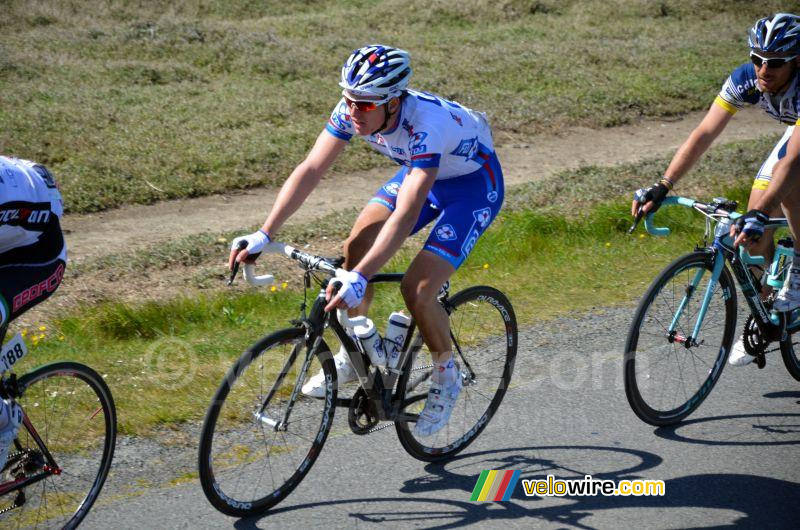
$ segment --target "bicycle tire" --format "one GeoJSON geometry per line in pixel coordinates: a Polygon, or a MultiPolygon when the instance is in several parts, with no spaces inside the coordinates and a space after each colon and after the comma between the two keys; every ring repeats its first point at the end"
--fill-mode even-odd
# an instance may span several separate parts
{"type": "Polygon", "coordinates": [[[711,299],[702,328],[703,337],[698,345],[688,348],[679,339],[689,337],[713,267],[714,254],[701,250],[678,258],[665,268],[655,279],[639,304],[627,337],[624,361],[624,380],[626,396],[632,409],[639,418],[651,425],[662,426],[678,423],[692,413],[706,398],[721,375],[733,341],[736,325],[736,289],[730,272],[725,265],[711,299]],[[681,319],[676,322],[675,334],[670,341],[667,323],[673,322],[677,305],[676,293],[686,294],[688,284],[701,269],[705,271],[697,288],[693,290],[681,319]],[[682,378],[685,372],[694,372],[694,381],[689,382],[689,394],[682,378]],[[677,369],[677,377],[681,377],[681,383],[674,388],[666,388],[675,376],[672,365],[677,369]],[[658,381],[654,383],[654,373],[658,381]]]}
{"type": "MultiPolygon", "coordinates": [[[[64,361],[41,366],[19,378],[20,395],[17,399],[60,470],[25,488],[25,504],[5,514],[2,526],[12,528],[15,521],[23,526],[72,529],[77,527],[88,513],[102,490],[113,459],[116,439],[116,410],[112,395],[103,378],[92,369],[80,363],[64,361]],[[79,400],[83,397],[90,398],[88,403],[79,400]]],[[[10,456],[6,470],[11,468],[15,476],[20,473],[37,473],[46,460],[28,429],[21,425],[16,442],[16,457],[10,456]]]]}
{"type": "MultiPolygon", "coordinates": [[[[315,462],[331,428],[335,410],[336,390],[336,369],[329,349],[324,342],[320,342],[317,356],[326,378],[326,395],[321,399],[297,395],[286,431],[279,431],[256,419],[254,415],[278,380],[277,374],[286,373],[267,411],[270,418],[282,418],[283,412],[276,412],[274,408],[285,406],[297,380],[297,372],[305,360],[306,345],[305,328],[288,328],[266,336],[242,354],[229,371],[217,391],[206,414],[202,429],[199,451],[199,471],[202,488],[209,502],[223,514],[241,517],[262,513],[286,498],[303,479],[315,462]],[[263,382],[265,352],[278,353],[282,352],[286,355],[283,367],[277,367],[275,381],[263,382]],[[254,396],[231,398],[231,392],[243,390],[246,384],[256,391],[254,396]],[[249,375],[261,370],[262,378],[256,389],[249,381],[249,375]],[[303,446],[297,449],[287,443],[287,436],[292,436],[303,446]],[[251,449],[255,442],[263,442],[263,450],[251,449]],[[262,480],[268,474],[272,484],[262,486],[262,480]],[[289,426],[298,430],[306,429],[302,435],[289,431],[289,426]],[[311,421],[302,421],[311,416],[311,421]],[[296,357],[291,360],[292,351],[296,357]]],[[[309,368],[305,381],[313,370],[309,368]]]]}
{"type": "MultiPolygon", "coordinates": [[[[464,386],[448,423],[442,430],[432,436],[418,439],[413,432],[414,421],[395,421],[396,431],[402,446],[412,457],[428,462],[440,462],[450,459],[470,445],[486,427],[501,403],[510,384],[517,352],[518,332],[514,310],[508,298],[497,289],[486,286],[473,286],[461,291],[450,298],[447,303],[451,332],[461,348],[461,354],[454,350],[454,357],[460,365],[464,386]],[[475,370],[476,379],[471,380],[464,375],[467,369],[464,360],[475,370]],[[492,329],[488,322],[503,324],[501,329],[492,329]]],[[[396,394],[404,412],[418,414],[427,396],[427,385],[423,385],[429,379],[431,366],[422,349],[419,354],[409,356],[399,379],[396,394]],[[422,391],[415,391],[422,384],[422,391]]]]}
{"type": "Polygon", "coordinates": [[[780,341],[780,348],[783,360],[788,372],[795,380],[800,381],[800,334],[795,331],[788,334],[787,339],[780,341]]]}

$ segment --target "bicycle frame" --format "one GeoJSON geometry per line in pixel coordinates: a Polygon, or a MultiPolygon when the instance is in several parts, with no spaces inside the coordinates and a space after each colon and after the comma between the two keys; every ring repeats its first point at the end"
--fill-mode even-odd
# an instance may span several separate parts
{"type": "MultiPolygon", "coordinates": [[[[768,312],[760,295],[760,290],[749,268],[750,265],[763,265],[765,261],[763,256],[751,257],[742,246],[738,251],[733,248],[733,239],[729,234],[731,222],[741,216],[714,204],[710,205],[682,197],[668,197],[664,201],[661,206],[680,205],[695,209],[707,217],[707,228],[712,221],[717,223],[713,242],[704,250],[714,255],[712,272],[690,337],[679,337],[675,335],[678,322],[706,271],[702,269],[698,271],[688,286],[668,329],[671,338],[685,344],[687,348],[698,344],[700,332],[711,299],[718,285],[725,263],[729,263],[734,276],[741,289],[756,324],[764,336],[770,340],[779,340],[786,330],[793,331],[800,328],[800,319],[792,318],[787,327],[784,314],[772,312],[768,312]]],[[[645,219],[645,226],[648,232],[654,235],[663,236],[669,233],[669,228],[655,228],[652,224],[652,212],[645,219]]],[[[787,227],[787,220],[782,218],[772,218],[765,228],[787,227]]],[[[730,294],[723,293],[726,299],[730,294]]]]}

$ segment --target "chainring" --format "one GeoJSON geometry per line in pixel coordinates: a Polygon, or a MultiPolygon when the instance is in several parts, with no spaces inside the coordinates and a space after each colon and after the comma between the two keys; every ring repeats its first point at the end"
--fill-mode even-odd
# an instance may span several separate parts
{"type": "Polygon", "coordinates": [[[371,402],[363,388],[359,387],[352,398],[348,412],[348,424],[354,434],[361,435],[369,434],[379,422],[378,416],[375,411],[371,402]]]}
{"type": "Polygon", "coordinates": [[[765,355],[766,348],[769,346],[770,342],[764,338],[752,315],[750,315],[746,321],[742,338],[745,351],[751,356],[755,357],[755,361],[759,368],[763,368],[766,364],[765,355]]]}

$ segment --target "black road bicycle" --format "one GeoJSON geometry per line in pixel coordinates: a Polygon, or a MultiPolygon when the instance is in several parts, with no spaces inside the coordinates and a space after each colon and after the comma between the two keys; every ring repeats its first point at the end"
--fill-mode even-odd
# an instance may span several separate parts
{"type": "MultiPolygon", "coordinates": [[[[56,362],[41,366],[19,377],[11,369],[26,353],[25,343],[19,334],[3,346],[0,367],[5,373],[0,380],[0,397],[16,401],[23,409],[23,422],[9,452],[7,461],[0,473],[0,528],[76,528],[88,513],[104,485],[113,457],[116,438],[116,411],[111,393],[101,376],[85,365],[74,362],[56,362]]],[[[0,344],[6,333],[6,328],[0,328],[0,344]]]]}
{"type": "MultiPolygon", "coordinates": [[[[450,296],[447,283],[440,292],[438,299],[449,315],[451,340],[464,387],[446,427],[429,437],[416,437],[412,430],[426,400],[433,362],[413,321],[396,370],[373,366],[362,345],[347,332],[349,320],[345,311],[325,313],[325,290],[341,261],[307,254],[287,245],[272,243],[269,248],[296,260],[304,271],[306,295],[313,282],[320,287],[308,313],[305,300],[301,307],[301,316],[288,328],[266,335],[245,351],[228,372],[212,400],[203,424],[199,452],[199,474],[204,493],[215,508],[228,515],[247,516],[264,512],[279,503],[301,482],[318,456],[331,429],[336,406],[348,409],[348,424],[354,434],[365,435],[394,425],[402,447],[412,456],[426,462],[446,461],[467,447],[482,432],[498,408],[511,381],[517,349],[517,325],[513,308],[504,294],[489,286],[473,286],[450,296]],[[350,398],[338,397],[337,374],[330,348],[324,337],[327,328],[346,349],[358,376],[358,388],[350,398]],[[307,397],[300,392],[304,382],[321,368],[325,378],[324,398],[307,397]]],[[[254,277],[252,265],[245,265],[245,278],[251,283],[262,286],[272,282],[272,276],[254,277]]],[[[402,273],[377,274],[370,283],[401,282],[402,273]]]]}

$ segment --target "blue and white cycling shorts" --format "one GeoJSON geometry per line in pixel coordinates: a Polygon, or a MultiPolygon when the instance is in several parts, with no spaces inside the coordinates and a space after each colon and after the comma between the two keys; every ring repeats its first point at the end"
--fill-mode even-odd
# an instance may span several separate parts
{"type": "MultiPolygon", "coordinates": [[[[504,186],[502,170],[495,153],[491,152],[479,152],[477,156],[484,160],[481,169],[469,174],[436,181],[433,185],[426,202],[411,233],[413,235],[434,220],[435,224],[423,248],[445,259],[457,269],[463,263],[474,247],[477,241],[496,217],[501,208],[504,198],[504,186]]],[[[404,166],[383,186],[377,192],[369,202],[382,204],[391,211],[395,210],[398,191],[410,169],[404,166]]]]}
{"type": "Polygon", "coordinates": [[[785,156],[788,141],[794,130],[795,126],[789,126],[784,134],[776,144],[768,157],[762,165],[757,174],[753,183],[752,189],[761,190],[766,190],[769,185],[774,167],[777,162],[785,156]]]}

